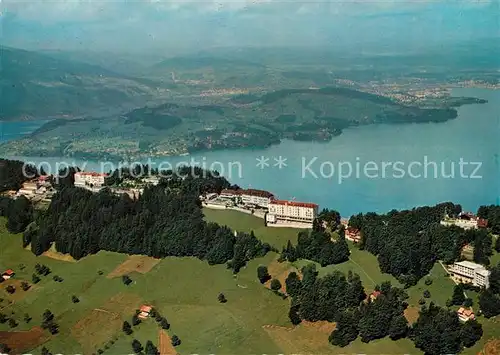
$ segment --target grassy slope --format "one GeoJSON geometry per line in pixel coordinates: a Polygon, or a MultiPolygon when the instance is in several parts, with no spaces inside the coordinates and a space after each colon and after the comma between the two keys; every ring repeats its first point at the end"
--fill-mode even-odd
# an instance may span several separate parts
{"type": "Polygon", "coordinates": [[[290,228],[265,227],[263,219],[244,213],[232,210],[217,210],[206,208],[202,209],[206,219],[226,226],[238,231],[246,231],[248,232],[253,230],[256,236],[263,241],[272,245],[279,249],[287,244],[287,240],[291,240],[294,245],[297,241],[298,229],[290,228]]]}
{"type": "MultiPolygon", "coordinates": [[[[349,243],[351,254],[349,261],[341,264],[322,267],[317,264],[320,276],[336,270],[346,273],[350,270],[359,274],[368,293],[375,285],[385,281],[390,281],[394,285],[401,285],[392,275],[381,273],[376,257],[369,253],[358,249],[354,244],[349,243]]],[[[296,243],[296,238],[289,238],[293,232],[298,233],[298,231],[292,229],[283,235],[284,240],[280,240],[280,235],[260,225],[263,221],[255,217],[234,211],[214,210],[204,209],[206,218],[221,223],[225,223],[238,230],[253,230],[258,237],[268,241],[272,241],[276,245],[282,245],[289,239],[296,243]]],[[[422,296],[424,290],[430,290],[431,298],[426,299],[427,303],[433,302],[445,308],[446,300],[452,296],[454,284],[450,278],[445,276],[445,272],[440,264],[435,264],[428,276],[433,282],[430,286],[425,285],[425,278],[421,279],[417,285],[406,290],[409,296],[410,307],[419,308],[418,301],[422,296]]],[[[358,339],[347,347],[342,349],[342,353],[388,354],[419,353],[419,350],[415,349],[413,343],[407,339],[394,342],[387,338],[371,342],[367,344],[363,343],[358,339]]],[[[472,349],[464,349],[463,354],[477,354],[488,340],[495,338],[500,339],[500,326],[497,319],[490,319],[480,318],[484,331],[484,336],[472,349]]],[[[294,335],[297,339],[310,336],[307,329],[299,327],[294,335]]],[[[312,261],[300,260],[293,265],[299,269],[312,261]]],[[[500,253],[495,253],[491,259],[491,264],[496,264],[500,258],[500,253]]],[[[327,345],[316,351],[329,352],[333,349],[327,345]]],[[[474,309],[477,309],[477,295],[469,294],[475,300],[474,309]]],[[[338,353],[335,349],[332,353],[338,353]]]]}
{"type": "MultiPolygon", "coordinates": [[[[26,293],[26,297],[1,312],[5,313],[14,311],[19,324],[18,330],[24,330],[41,323],[41,314],[48,307],[56,316],[61,332],[44,346],[59,353],[74,353],[83,350],[71,333],[73,326],[96,308],[109,308],[108,299],[119,294],[154,304],[172,325],[170,335],[177,334],[183,342],[178,350],[185,353],[206,352],[230,353],[234,352],[277,353],[281,351],[261,327],[266,324],[288,325],[288,303],[277,297],[258,283],[254,271],[260,263],[266,264],[276,257],[271,254],[260,260],[255,260],[235,278],[223,265],[213,266],[193,258],[166,258],[148,274],[132,274],[133,284],[127,287],[118,279],[109,280],[104,276],[126,259],[125,255],[103,252],[83,259],[76,263],[53,260],[44,256],[36,257],[29,251],[21,249],[21,236],[8,234],[4,228],[2,219],[0,233],[3,248],[0,257],[0,269],[13,268],[18,272],[15,278],[30,280],[36,263],[43,263],[52,269],[52,274],[26,293]],[[219,292],[225,293],[228,303],[222,305],[216,300],[219,292]],[[21,320],[26,312],[34,318],[29,325],[21,320]],[[64,283],[57,283],[51,279],[54,274],[64,278],[64,283]],[[77,295],[81,302],[75,305],[71,302],[71,295],[77,295]],[[24,271],[18,271],[22,262],[26,267],[24,271]],[[104,270],[103,276],[97,274],[98,270],[104,270]]],[[[157,341],[157,333],[153,324],[141,324],[132,336],[124,336],[120,329],[122,320],[130,320],[133,310],[141,304],[132,304],[129,309],[116,309],[122,318],[111,331],[107,329],[109,336],[104,343],[99,344],[102,348],[107,341],[117,337],[116,343],[108,350],[113,353],[129,353],[131,340],[137,337],[144,345],[147,340],[157,341]]],[[[89,325],[89,332],[99,330],[103,323],[89,325]]],[[[1,324],[0,330],[9,330],[7,324],[1,324]]]]}
{"type": "MultiPolygon", "coordinates": [[[[46,264],[54,272],[26,293],[26,297],[10,307],[19,323],[17,330],[29,329],[33,325],[40,325],[42,312],[48,307],[54,312],[61,327],[61,333],[45,344],[50,350],[62,353],[73,353],[84,350],[71,333],[72,327],[94,309],[113,307],[107,302],[112,296],[121,295],[137,301],[124,307],[116,304],[114,311],[120,314],[121,319],[108,329],[107,338],[97,345],[103,348],[106,342],[115,338],[114,343],[106,353],[129,353],[132,339],[137,338],[144,346],[147,340],[157,343],[157,328],[153,321],[149,320],[140,325],[131,336],[125,336],[120,329],[121,321],[130,319],[134,309],[142,302],[154,304],[172,325],[169,335],[177,334],[183,342],[177,350],[183,353],[278,353],[294,347],[326,354],[352,353],[385,354],[419,353],[407,339],[396,342],[384,339],[364,344],[359,339],[342,350],[330,346],[327,341],[328,334],[316,331],[301,325],[291,333],[280,330],[272,334],[261,327],[268,324],[290,327],[288,320],[288,301],[281,300],[257,282],[255,270],[259,264],[269,264],[277,257],[274,253],[253,261],[235,277],[222,265],[212,266],[193,258],[166,258],[147,274],[131,274],[134,283],[126,288],[119,279],[107,280],[105,275],[126,259],[125,255],[103,252],[83,259],[76,263],[63,262],[42,256],[37,258],[29,251],[21,249],[20,236],[6,233],[3,218],[0,222],[0,236],[3,248],[0,257],[0,269],[13,268],[17,271],[16,279],[30,279],[36,262],[46,264]],[[222,291],[228,300],[227,304],[219,304],[216,297],[222,291]],[[26,311],[34,320],[28,325],[21,320],[26,311]],[[63,283],[53,282],[52,276],[57,274],[65,279],[63,283]],[[75,305],[71,302],[71,295],[77,295],[81,302],[75,305]],[[27,266],[23,272],[18,269],[21,263],[27,266]],[[102,276],[97,275],[98,270],[105,271],[102,276]]],[[[351,245],[351,261],[339,265],[320,268],[320,274],[324,275],[334,269],[346,272],[350,269],[360,275],[368,292],[374,284],[387,280],[398,284],[392,276],[380,272],[375,257],[351,245]]],[[[235,215],[230,211],[214,211],[214,215],[206,212],[207,219],[227,220],[229,224],[239,230],[254,230],[257,236],[276,245],[282,245],[280,238],[288,239],[298,231],[262,227],[262,220],[252,216],[241,214],[235,215]]],[[[444,273],[438,264],[431,270],[432,285],[426,286],[423,281],[408,290],[411,305],[415,306],[424,289],[429,289],[435,303],[443,304],[451,295],[453,285],[450,279],[443,277],[444,273]]],[[[500,328],[495,321],[481,318],[485,333],[482,340],[472,350],[464,350],[464,354],[477,354],[487,341],[493,337],[500,338],[500,328]]],[[[88,332],[101,330],[102,323],[96,323],[89,326],[88,332]]],[[[6,324],[1,324],[0,330],[10,330],[6,324]]],[[[301,261],[295,266],[301,266],[307,262],[301,261]]]]}

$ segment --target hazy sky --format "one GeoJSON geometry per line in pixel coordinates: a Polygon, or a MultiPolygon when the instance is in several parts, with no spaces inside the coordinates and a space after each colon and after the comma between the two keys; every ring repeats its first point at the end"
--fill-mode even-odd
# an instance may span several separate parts
{"type": "Polygon", "coordinates": [[[1,11],[2,43],[23,48],[129,51],[146,50],[164,53],[179,49],[202,49],[221,46],[293,46],[314,45],[370,51],[375,48],[398,51],[417,49],[424,45],[499,36],[500,20],[499,0],[406,0],[372,0],[350,1],[326,0],[318,1],[248,0],[102,0],[98,1],[86,0],[0,0],[1,11]]]}

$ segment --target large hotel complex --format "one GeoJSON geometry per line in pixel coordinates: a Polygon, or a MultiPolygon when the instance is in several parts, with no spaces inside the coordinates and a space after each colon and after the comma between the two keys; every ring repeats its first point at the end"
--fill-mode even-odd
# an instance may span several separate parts
{"type": "Polygon", "coordinates": [[[265,219],[266,223],[270,225],[291,223],[312,224],[318,213],[318,205],[312,203],[308,203],[293,201],[279,200],[271,193],[267,191],[254,189],[246,189],[234,190],[226,189],[221,191],[219,199],[230,201],[236,205],[242,205],[248,207],[266,209],[265,219]]]}

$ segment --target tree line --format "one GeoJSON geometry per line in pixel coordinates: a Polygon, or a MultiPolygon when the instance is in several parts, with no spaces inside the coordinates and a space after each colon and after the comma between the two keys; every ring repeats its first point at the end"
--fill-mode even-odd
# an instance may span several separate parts
{"type": "Polygon", "coordinates": [[[300,259],[305,259],[317,262],[322,266],[337,264],[347,261],[350,253],[348,245],[345,239],[344,228],[340,226],[340,214],[336,211],[323,209],[313,223],[312,231],[299,231],[297,244],[295,247],[289,240],[286,246],[282,250],[279,260],[293,262],[300,259]]]}

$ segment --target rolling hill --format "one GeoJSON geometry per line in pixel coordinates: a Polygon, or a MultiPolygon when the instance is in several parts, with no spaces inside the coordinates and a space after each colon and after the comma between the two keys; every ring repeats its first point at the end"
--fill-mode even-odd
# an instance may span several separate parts
{"type": "Polygon", "coordinates": [[[347,127],[380,123],[391,123],[395,124],[427,122],[440,122],[455,118],[457,114],[456,110],[450,107],[427,109],[401,105],[385,97],[343,88],[330,87],[321,89],[289,89],[273,91],[259,95],[253,94],[236,96],[220,104],[198,105],[193,104],[167,103],[152,107],[144,107],[132,110],[128,114],[99,119],[57,120],[48,123],[26,139],[37,144],[23,144],[23,140],[9,143],[1,147],[16,155],[60,155],[67,154],[89,158],[106,152],[116,156],[148,154],[163,155],[206,150],[248,147],[266,147],[283,139],[326,141],[339,134],[347,127]]]}
{"type": "Polygon", "coordinates": [[[153,82],[124,76],[98,66],[67,60],[55,58],[34,52],[1,46],[0,51],[0,91],[1,101],[0,120],[21,120],[44,119],[51,117],[72,117],[86,115],[99,109],[106,108],[119,107],[123,104],[140,106],[157,91],[153,82]]]}

